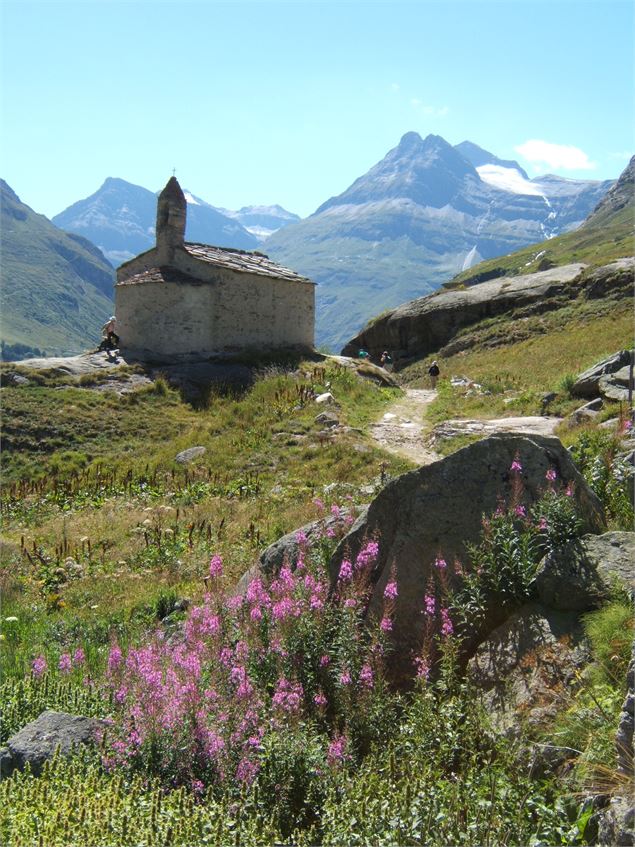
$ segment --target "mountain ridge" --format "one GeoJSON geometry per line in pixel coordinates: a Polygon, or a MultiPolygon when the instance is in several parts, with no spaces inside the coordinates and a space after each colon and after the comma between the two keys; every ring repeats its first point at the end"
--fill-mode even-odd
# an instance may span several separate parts
{"type": "Polygon", "coordinates": [[[44,216],[38,214],[20,200],[19,196],[4,180],[0,180],[0,194],[2,217],[2,238],[0,267],[2,315],[0,337],[6,347],[23,346],[45,351],[50,354],[77,352],[99,342],[101,326],[113,308],[114,270],[96,247],[80,236],[64,233],[44,216]]]}
{"type": "MultiPolygon", "coordinates": [[[[325,201],[312,215],[277,232],[265,242],[264,248],[277,262],[295,269],[317,282],[317,343],[338,350],[350,334],[351,326],[363,326],[371,316],[414,297],[430,293],[461,271],[485,259],[503,255],[580,225],[611,185],[612,181],[566,180],[556,178],[528,180],[514,168],[515,181],[508,190],[491,182],[509,184],[509,168],[494,164],[480,166],[498,169],[485,180],[471,162],[440,136],[430,135],[424,138],[410,131],[378,162],[340,194],[325,201]]],[[[504,162],[478,147],[482,158],[504,162]]]]}

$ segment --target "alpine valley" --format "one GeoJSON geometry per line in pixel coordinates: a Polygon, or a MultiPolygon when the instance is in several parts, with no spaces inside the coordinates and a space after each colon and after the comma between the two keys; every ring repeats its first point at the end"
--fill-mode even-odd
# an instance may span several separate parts
{"type": "MultiPolygon", "coordinates": [[[[279,206],[246,206],[237,211],[216,207],[188,191],[187,240],[248,250],[264,250],[273,259],[317,281],[316,345],[333,350],[340,349],[369,319],[408,300],[430,294],[457,274],[479,263],[577,229],[604,196],[614,181],[571,180],[549,174],[531,179],[517,162],[501,159],[469,141],[453,146],[436,134],[423,138],[411,131],[383,159],[338,196],[329,199],[305,220],[279,206]]],[[[49,221],[30,210],[3,182],[2,308],[3,314],[2,341],[54,353],[68,353],[95,343],[98,327],[112,307],[112,267],[153,246],[156,196],[153,191],[110,176],[94,194],[73,204],[49,221]],[[100,282],[95,291],[94,265],[99,265],[100,282]],[[73,297],[73,304],[65,303],[63,292],[73,297]],[[74,328],[64,328],[70,314],[74,328]],[[45,227],[46,237],[34,234],[45,227]]]]}

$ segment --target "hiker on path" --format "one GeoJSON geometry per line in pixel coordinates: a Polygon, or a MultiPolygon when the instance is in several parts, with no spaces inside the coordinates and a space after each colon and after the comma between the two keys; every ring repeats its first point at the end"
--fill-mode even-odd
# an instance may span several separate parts
{"type": "Polygon", "coordinates": [[[111,348],[117,348],[119,345],[119,337],[115,331],[116,325],[116,317],[112,315],[102,328],[102,334],[111,348]]]}
{"type": "Polygon", "coordinates": [[[429,377],[430,375],[431,386],[433,390],[436,388],[437,380],[440,374],[440,370],[436,361],[433,361],[428,371],[429,377]]]}
{"type": "Polygon", "coordinates": [[[361,360],[369,359],[369,354],[366,350],[362,349],[360,349],[358,354],[358,358],[363,359],[361,360]]]}
{"type": "Polygon", "coordinates": [[[387,351],[384,351],[381,356],[380,361],[381,366],[387,370],[387,371],[391,370],[392,363],[392,359],[387,351]]]}

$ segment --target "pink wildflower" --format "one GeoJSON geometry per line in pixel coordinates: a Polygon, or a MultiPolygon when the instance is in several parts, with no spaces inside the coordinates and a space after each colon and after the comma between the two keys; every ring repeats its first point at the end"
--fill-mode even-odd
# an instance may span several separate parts
{"type": "Polygon", "coordinates": [[[325,667],[329,665],[331,661],[331,660],[330,656],[325,654],[321,656],[320,661],[319,663],[320,667],[325,667]]]}
{"type": "Polygon", "coordinates": [[[341,511],[339,506],[335,504],[334,503],[331,507],[331,514],[338,520],[341,516],[341,511]]]}
{"type": "Polygon", "coordinates": [[[296,533],[295,538],[298,545],[303,546],[307,545],[308,539],[306,533],[299,529],[296,533]]]}
{"type": "Polygon", "coordinates": [[[327,756],[327,760],[329,765],[333,766],[344,760],[346,756],[346,750],[348,742],[346,736],[341,735],[334,738],[329,745],[327,756]]]}
{"type": "Polygon", "coordinates": [[[344,604],[345,608],[356,608],[357,604],[357,600],[353,598],[349,598],[345,600],[344,604]]]}
{"type": "Polygon", "coordinates": [[[522,466],[518,458],[515,458],[511,465],[510,470],[516,472],[521,472],[522,470],[522,466]]]}
{"type": "Polygon", "coordinates": [[[252,621],[257,622],[262,621],[263,614],[259,606],[254,606],[250,612],[250,617],[252,621]]]}
{"type": "Polygon", "coordinates": [[[548,524],[546,519],[544,516],[540,518],[539,525],[538,525],[540,530],[544,530],[543,531],[548,529],[548,524]]]}
{"type": "Polygon", "coordinates": [[[66,674],[70,673],[72,666],[72,662],[71,657],[69,653],[63,653],[60,657],[58,665],[59,670],[63,673],[66,674]]]}
{"type": "Polygon", "coordinates": [[[78,666],[82,665],[85,661],[85,654],[83,649],[80,647],[75,650],[73,656],[73,660],[74,664],[78,666]]]}
{"type": "Polygon", "coordinates": [[[313,701],[315,705],[321,708],[327,705],[327,697],[321,692],[317,692],[319,693],[314,696],[313,701]]]}
{"type": "Polygon", "coordinates": [[[252,761],[244,757],[239,763],[236,772],[236,779],[248,785],[250,785],[254,780],[258,772],[260,767],[257,761],[252,761]]]}
{"type": "Polygon", "coordinates": [[[222,576],[223,570],[223,563],[221,555],[215,555],[210,559],[209,571],[210,577],[215,578],[222,576]]]}
{"type": "Polygon", "coordinates": [[[547,480],[551,482],[556,480],[555,479],[557,478],[557,474],[555,469],[552,468],[548,469],[545,476],[547,480]]]}
{"type": "Polygon", "coordinates": [[[566,489],[565,494],[568,498],[573,496],[573,486],[571,482],[569,482],[566,489]]]}
{"type": "Polygon", "coordinates": [[[419,657],[415,659],[415,663],[417,666],[417,671],[416,675],[418,679],[423,679],[427,681],[429,677],[430,671],[430,666],[428,661],[426,657],[419,657]]]}
{"type": "Polygon", "coordinates": [[[379,553],[379,544],[375,541],[369,541],[360,550],[356,558],[355,565],[356,569],[361,570],[373,565],[376,561],[379,553]]]}
{"type": "Polygon", "coordinates": [[[197,796],[201,796],[203,794],[205,787],[203,782],[195,779],[191,781],[190,787],[193,794],[197,796]]]}
{"type": "Polygon", "coordinates": [[[436,606],[436,601],[435,597],[427,593],[424,598],[425,608],[425,613],[431,616],[435,614],[436,606]]]}
{"type": "Polygon", "coordinates": [[[350,684],[352,680],[350,674],[348,670],[343,670],[339,677],[340,684],[345,686],[350,684]]]}
{"type": "Polygon", "coordinates": [[[527,514],[525,506],[521,505],[517,505],[514,509],[514,511],[515,515],[519,517],[524,517],[523,518],[527,516],[527,514]]]}
{"type": "Polygon", "coordinates": [[[317,497],[313,499],[313,503],[320,512],[324,511],[325,505],[324,507],[324,502],[319,498],[317,497]]]}
{"type": "Polygon", "coordinates": [[[369,663],[365,663],[362,667],[360,671],[359,678],[360,683],[365,687],[369,688],[373,688],[374,682],[374,675],[373,670],[369,663]]]}
{"type": "Polygon", "coordinates": [[[341,581],[348,581],[352,578],[353,572],[353,568],[351,562],[347,560],[343,560],[340,567],[338,579],[341,581]]]}
{"type": "Polygon", "coordinates": [[[392,580],[386,584],[384,591],[384,598],[389,599],[395,599],[398,595],[398,590],[396,581],[392,580]]]}
{"type": "Polygon", "coordinates": [[[32,671],[35,677],[38,678],[42,676],[47,669],[47,663],[45,658],[42,654],[32,661],[32,671]]]}
{"type": "Polygon", "coordinates": [[[453,624],[449,615],[448,609],[442,607],[441,612],[442,623],[441,630],[441,634],[446,637],[452,634],[454,630],[453,624]]]}
{"type": "Polygon", "coordinates": [[[392,620],[388,617],[384,616],[380,622],[380,628],[382,632],[386,633],[392,631],[393,625],[392,620]]]}
{"type": "Polygon", "coordinates": [[[118,644],[114,643],[110,650],[108,660],[108,671],[112,674],[120,667],[123,660],[123,654],[118,644]]]}
{"type": "Polygon", "coordinates": [[[445,559],[443,558],[437,557],[435,560],[434,564],[436,568],[443,570],[443,569],[447,568],[447,563],[445,559]]]}

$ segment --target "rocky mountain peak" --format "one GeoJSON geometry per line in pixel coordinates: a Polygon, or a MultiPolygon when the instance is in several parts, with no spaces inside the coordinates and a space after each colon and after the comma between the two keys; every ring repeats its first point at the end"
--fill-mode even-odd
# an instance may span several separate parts
{"type": "Polygon", "coordinates": [[[387,155],[339,196],[331,198],[317,210],[318,214],[333,206],[393,200],[409,200],[420,205],[440,208],[447,204],[460,190],[463,180],[470,176],[478,181],[479,177],[473,166],[440,136],[430,134],[424,140],[417,132],[408,132],[401,139],[398,145],[389,151],[387,155]]]}
{"type": "Polygon", "coordinates": [[[592,226],[599,222],[607,214],[613,214],[619,211],[633,201],[635,194],[635,156],[633,156],[629,163],[620,176],[617,181],[609,190],[590,215],[585,222],[583,226],[592,226]]]}

